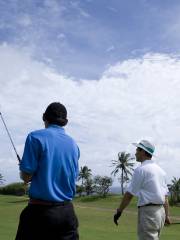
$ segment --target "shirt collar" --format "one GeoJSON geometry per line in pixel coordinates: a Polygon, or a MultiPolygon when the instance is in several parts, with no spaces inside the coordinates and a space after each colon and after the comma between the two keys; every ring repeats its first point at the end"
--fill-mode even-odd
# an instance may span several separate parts
{"type": "Polygon", "coordinates": [[[141,165],[145,165],[150,163],[154,163],[154,160],[150,159],[152,160],[147,160],[143,161],[141,165]]]}
{"type": "Polygon", "coordinates": [[[49,124],[48,128],[56,128],[64,132],[65,132],[65,129],[62,127],[58,125],[54,124],[49,124]]]}

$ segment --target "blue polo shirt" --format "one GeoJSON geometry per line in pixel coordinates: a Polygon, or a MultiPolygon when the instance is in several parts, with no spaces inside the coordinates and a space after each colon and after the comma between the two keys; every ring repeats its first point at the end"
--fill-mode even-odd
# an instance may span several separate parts
{"type": "Polygon", "coordinates": [[[20,164],[20,170],[26,173],[33,175],[29,191],[30,198],[39,199],[49,201],[55,201],[55,202],[71,200],[74,196],[76,191],[75,182],[79,173],[78,168],[78,160],[80,156],[79,148],[74,140],[69,136],[65,132],[64,128],[57,125],[49,125],[49,127],[44,129],[35,131],[30,133],[27,137],[26,141],[23,155],[22,160],[20,164]]]}

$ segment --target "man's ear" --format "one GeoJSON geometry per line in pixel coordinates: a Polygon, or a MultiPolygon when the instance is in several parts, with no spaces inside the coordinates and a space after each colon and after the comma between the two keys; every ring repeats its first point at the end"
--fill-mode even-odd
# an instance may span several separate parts
{"type": "Polygon", "coordinates": [[[45,123],[46,120],[45,115],[44,112],[42,118],[45,123]]]}
{"type": "Polygon", "coordinates": [[[66,126],[68,122],[68,119],[65,119],[64,122],[63,126],[66,126]]]}

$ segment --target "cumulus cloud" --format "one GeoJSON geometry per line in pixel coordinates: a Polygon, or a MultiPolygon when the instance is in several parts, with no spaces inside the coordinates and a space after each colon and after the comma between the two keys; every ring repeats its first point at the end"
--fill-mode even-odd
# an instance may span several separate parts
{"type": "MultiPolygon", "coordinates": [[[[69,113],[69,124],[65,130],[76,139],[81,149],[81,154],[80,165],[88,165],[94,174],[109,175],[112,170],[111,166],[111,160],[116,158],[119,151],[127,151],[133,153],[135,150],[130,143],[146,138],[152,141],[156,147],[156,160],[168,173],[168,179],[179,175],[179,144],[178,140],[180,128],[179,126],[180,116],[179,110],[180,102],[179,97],[180,85],[179,81],[180,73],[180,60],[174,56],[170,56],[161,54],[146,54],[142,58],[125,60],[109,67],[102,75],[100,79],[94,80],[82,80],[78,81],[57,72],[46,65],[46,64],[33,60],[29,54],[5,44],[0,47],[1,54],[0,57],[0,85],[1,91],[0,98],[1,110],[11,133],[20,155],[22,154],[25,139],[28,132],[43,127],[41,118],[44,110],[49,103],[53,101],[60,101],[66,105],[69,113]]],[[[0,135],[1,146],[0,153],[1,172],[8,181],[18,180],[18,167],[14,153],[2,124],[0,123],[1,130],[0,135]]]]}

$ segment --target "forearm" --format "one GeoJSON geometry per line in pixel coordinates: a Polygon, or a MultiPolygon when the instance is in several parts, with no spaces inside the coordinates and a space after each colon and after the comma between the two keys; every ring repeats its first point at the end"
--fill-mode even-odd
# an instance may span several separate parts
{"type": "Polygon", "coordinates": [[[168,198],[166,195],[165,200],[164,206],[166,218],[167,217],[169,216],[169,205],[168,198]]]}
{"type": "Polygon", "coordinates": [[[171,224],[171,221],[169,215],[169,205],[168,198],[166,195],[165,200],[164,206],[165,212],[165,225],[167,225],[171,224]]]}
{"type": "Polygon", "coordinates": [[[129,204],[131,201],[133,197],[133,195],[131,193],[127,192],[126,191],[125,195],[124,195],[122,200],[118,209],[118,211],[122,212],[129,204]]]}
{"type": "Polygon", "coordinates": [[[125,195],[124,195],[119,207],[114,215],[114,222],[117,226],[118,224],[118,220],[120,217],[124,209],[128,206],[130,202],[133,197],[133,195],[131,193],[127,192],[126,191],[125,195]]]}

